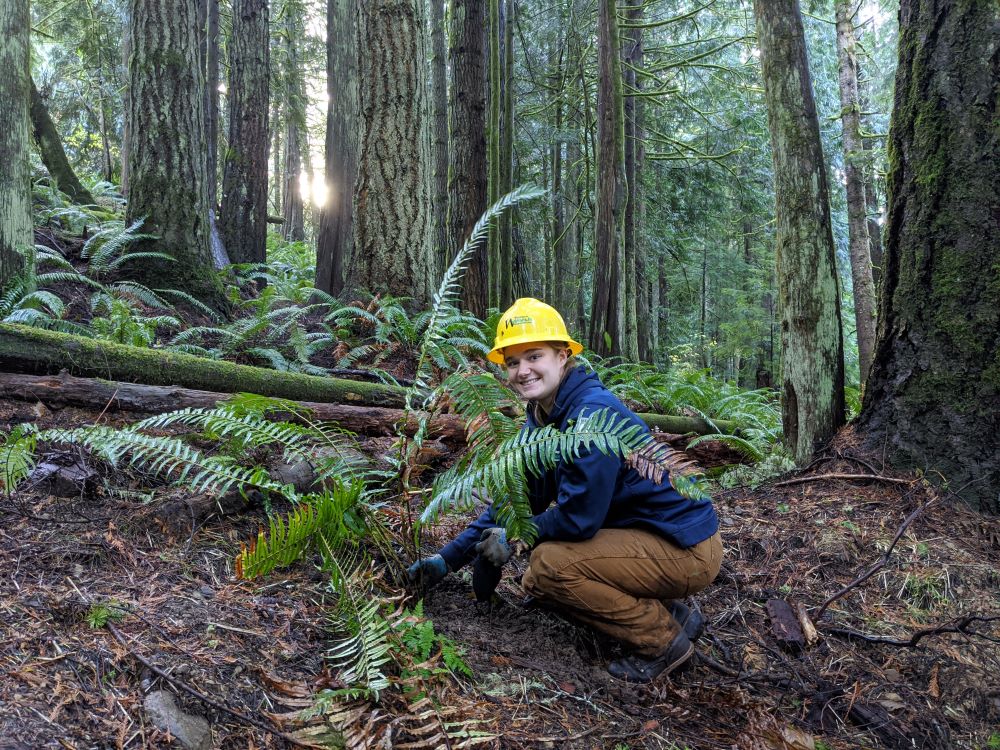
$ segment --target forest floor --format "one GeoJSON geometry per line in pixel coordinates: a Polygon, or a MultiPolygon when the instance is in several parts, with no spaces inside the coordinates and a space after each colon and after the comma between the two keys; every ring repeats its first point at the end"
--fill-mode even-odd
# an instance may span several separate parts
{"type": "MultiPolygon", "coordinates": [[[[708,622],[693,668],[643,687],[616,682],[604,670],[617,647],[553,612],[521,607],[523,560],[514,560],[493,604],[476,604],[467,573],[453,575],[425,597],[424,612],[438,631],[462,645],[473,675],[439,679],[431,696],[443,720],[478,730],[480,747],[843,750],[850,748],[999,748],[1000,728],[1000,526],[917,478],[883,472],[877,457],[858,455],[849,427],[792,485],[774,481],[758,488],[720,491],[714,497],[723,525],[725,561],[716,583],[693,598],[708,622]],[[811,611],[884,559],[885,565],[831,604],[814,645],[796,649],[777,640],[766,607],[770,599],[804,604],[811,611]],[[868,481],[830,478],[837,473],[881,475],[868,481]]],[[[0,504],[0,748],[161,748],[181,746],[152,722],[144,702],[160,689],[174,694],[181,710],[209,720],[212,734],[201,747],[272,748],[291,746],[281,731],[317,742],[335,714],[298,715],[320,690],[342,685],[324,657],[335,641],[328,615],[328,578],[307,561],[253,583],[234,577],[233,556],[267,519],[261,507],[192,524],[183,514],[165,517],[158,510],[184,493],[174,487],[149,488],[139,476],[94,465],[103,475],[70,498],[39,483],[0,504]]],[[[397,691],[386,691],[379,706],[361,706],[350,722],[375,747],[470,747],[407,733],[418,710],[397,691]]],[[[125,416],[0,402],[0,427],[32,419],[42,427],[123,421],[125,416]]],[[[464,521],[450,518],[426,540],[428,550],[457,531],[464,521]]],[[[70,464],[87,458],[65,453],[48,458],[70,464]]]]}

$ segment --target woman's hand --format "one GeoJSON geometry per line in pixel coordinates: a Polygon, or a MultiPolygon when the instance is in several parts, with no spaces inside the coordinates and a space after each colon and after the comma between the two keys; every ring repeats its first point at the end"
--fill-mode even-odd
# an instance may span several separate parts
{"type": "Polygon", "coordinates": [[[429,557],[423,558],[412,564],[407,570],[407,577],[411,583],[419,584],[426,588],[432,587],[445,577],[449,571],[447,563],[439,553],[429,557]]]}
{"type": "Polygon", "coordinates": [[[506,531],[500,527],[493,527],[483,531],[480,542],[475,545],[476,551],[487,561],[493,565],[499,567],[505,564],[511,556],[511,549],[506,540],[506,531]]]}

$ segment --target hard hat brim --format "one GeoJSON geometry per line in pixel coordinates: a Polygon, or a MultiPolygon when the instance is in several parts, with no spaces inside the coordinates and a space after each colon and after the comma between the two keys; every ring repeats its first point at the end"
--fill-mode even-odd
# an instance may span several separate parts
{"type": "Polygon", "coordinates": [[[573,356],[578,355],[582,352],[584,347],[579,343],[569,338],[565,338],[553,337],[541,339],[535,334],[526,334],[524,335],[512,337],[505,340],[503,346],[492,349],[487,355],[487,359],[492,362],[499,365],[503,365],[504,361],[503,350],[508,347],[526,343],[536,343],[557,342],[564,343],[568,346],[573,356]]]}

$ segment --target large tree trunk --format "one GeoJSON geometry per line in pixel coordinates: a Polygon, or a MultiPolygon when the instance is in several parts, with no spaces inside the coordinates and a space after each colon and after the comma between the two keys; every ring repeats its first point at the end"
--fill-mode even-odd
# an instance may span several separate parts
{"type": "Polygon", "coordinates": [[[624,145],[624,121],[617,17],[615,0],[598,0],[598,49],[599,71],[598,100],[598,123],[599,141],[596,191],[597,197],[595,228],[595,269],[591,319],[590,346],[598,355],[625,354],[625,260],[622,244],[622,221],[625,204],[624,145]]]}
{"type": "Polygon", "coordinates": [[[23,272],[28,255],[33,245],[30,199],[31,194],[29,158],[30,142],[29,130],[30,66],[30,13],[28,0],[5,0],[0,9],[0,119],[0,244],[0,291],[6,290],[8,283],[23,272]]]}
{"type": "Polygon", "coordinates": [[[837,44],[839,63],[839,79],[847,200],[850,252],[855,310],[856,333],[859,351],[860,383],[864,387],[872,361],[875,333],[875,296],[869,249],[869,239],[865,200],[864,173],[864,149],[860,126],[860,111],[855,56],[856,43],[852,15],[854,5],[852,0],[836,0],[837,44]]]}
{"type": "Polygon", "coordinates": [[[82,185],[67,158],[58,132],[48,113],[46,106],[33,80],[30,83],[31,104],[30,112],[33,137],[42,160],[50,176],[60,190],[70,197],[76,204],[94,205],[95,201],[90,192],[82,185]]]}
{"type": "Polygon", "coordinates": [[[643,242],[644,207],[642,197],[642,176],[645,153],[643,124],[644,100],[642,96],[643,77],[634,72],[643,68],[643,5],[629,7],[627,15],[630,25],[623,41],[623,62],[629,64],[623,70],[625,93],[625,138],[626,174],[628,193],[625,211],[625,237],[626,272],[632,280],[628,285],[626,304],[628,324],[635,332],[628,335],[630,349],[629,356],[640,361],[652,362],[652,339],[650,321],[650,294],[647,273],[646,247],[643,242]]]}
{"type": "Polygon", "coordinates": [[[304,208],[301,187],[302,161],[306,135],[306,115],[307,103],[298,52],[297,40],[304,35],[304,24],[299,3],[289,3],[285,5],[286,21],[285,47],[286,51],[285,68],[285,90],[288,97],[286,111],[286,140],[284,174],[283,207],[282,215],[284,220],[282,230],[284,238],[289,241],[301,241],[305,239],[304,208]]]}
{"type": "MultiPolygon", "coordinates": [[[[514,91],[515,87],[513,30],[516,19],[516,0],[504,0],[501,21],[503,35],[501,49],[501,94],[499,160],[499,198],[513,189],[514,161],[514,91]]],[[[517,219],[517,206],[500,216],[497,223],[499,231],[499,281],[497,307],[504,309],[518,297],[515,290],[517,251],[514,244],[513,227],[517,219]]]]}
{"type": "Polygon", "coordinates": [[[98,377],[157,385],[180,385],[191,388],[229,393],[248,392],[291,399],[399,407],[403,405],[405,392],[401,387],[285,372],[213,360],[181,353],[134,347],[17,325],[0,324],[0,371],[49,374],[65,370],[76,376],[98,377]]]}
{"type": "Polygon", "coordinates": [[[893,463],[921,468],[927,477],[947,480],[949,488],[985,509],[1000,511],[1000,208],[1000,53],[1000,5],[994,2],[955,3],[941,0],[918,3],[904,0],[900,9],[899,60],[889,141],[888,216],[877,344],[860,422],[871,445],[888,452],[893,463]]]}
{"type": "Polygon", "coordinates": [[[177,262],[147,261],[137,273],[139,280],[154,288],[168,287],[185,291],[221,310],[225,305],[221,285],[214,271],[209,241],[210,236],[204,100],[204,74],[200,64],[197,32],[198,0],[131,0],[129,34],[132,46],[129,69],[127,124],[129,135],[129,198],[125,219],[130,223],[145,218],[144,229],[159,238],[145,242],[139,248],[169,253],[177,262]]]}
{"type": "Polygon", "coordinates": [[[430,0],[429,21],[431,49],[432,124],[433,180],[433,246],[438,267],[444,268],[448,266],[447,245],[448,174],[449,153],[448,138],[447,51],[444,11],[445,0],[430,0]]]}
{"type": "Polygon", "coordinates": [[[224,167],[220,221],[221,234],[230,258],[235,263],[264,263],[266,258],[267,206],[268,191],[269,33],[268,0],[233,0],[233,33],[230,41],[229,102],[229,134],[224,167]]]}
{"type": "Polygon", "coordinates": [[[343,290],[354,241],[353,191],[357,173],[359,107],[357,29],[355,5],[351,0],[327,0],[327,107],[325,153],[325,178],[328,190],[327,201],[322,211],[317,241],[317,263],[316,288],[337,295],[343,290]]]}
{"type": "Polygon", "coordinates": [[[424,0],[372,0],[358,5],[359,78],[366,83],[360,89],[360,149],[354,195],[355,223],[355,244],[350,273],[353,285],[371,292],[411,297],[418,307],[427,304],[435,269],[431,249],[431,210],[427,199],[431,184],[429,124],[426,106],[426,29],[421,10],[424,0]]]}
{"type": "Polygon", "coordinates": [[[784,441],[799,462],[807,461],[819,444],[829,438],[844,421],[844,373],[839,289],[831,227],[827,186],[816,111],[808,68],[802,22],[797,0],[754,0],[775,176],[776,214],[776,242],[783,359],[782,394],[784,441]]]}
{"type": "MultiPolygon", "coordinates": [[[[452,0],[450,14],[452,44],[449,49],[451,80],[450,92],[450,133],[448,197],[448,257],[450,261],[461,249],[487,204],[487,177],[485,73],[485,3],[481,0],[452,0]]],[[[489,301],[488,250],[484,242],[471,256],[464,279],[462,300],[464,309],[480,317],[485,317],[489,301]]]]}
{"type": "Polygon", "coordinates": [[[219,113],[220,57],[219,32],[219,0],[203,0],[207,3],[206,12],[206,79],[205,98],[207,129],[207,165],[209,202],[213,211],[217,211],[218,193],[218,147],[219,113]]]}

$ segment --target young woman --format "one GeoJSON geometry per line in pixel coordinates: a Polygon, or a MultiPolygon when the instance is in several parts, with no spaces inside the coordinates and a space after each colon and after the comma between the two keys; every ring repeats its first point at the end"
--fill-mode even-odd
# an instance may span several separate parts
{"type": "MultiPolygon", "coordinates": [[[[665,480],[659,484],[646,479],[617,456],[603,454],[595,449],[538,477],[529,477],[529,495],[538,535],[521,585],[540,602],[555,606],[624,643],[632,653],[609,664],[609,673],[620,679],[643,683],[679,668],[691,658],[703,621],[679,600],[708,586],[719,572],[722,551],[717,518],[711,502],[685,499],[665,480]]],[[[574,364],[583,347],[569,336],[560,314],[552,307],[533,298],[521,298],[502,315],[489,359],[506,367],[510,384],[527,402],[526,431],[553,423],[563,430],[582,415],[606,409],[648,431],[647,426],[601,383],[596,374],[574,364]]],[[[437,554],[419,561],[409,568],[410,579],[432,585],[448,574],[475,560],[479,576],[483,565],[501,567],[511,556],[504,529],[497,525],[491,507],[437,554]]]]}

